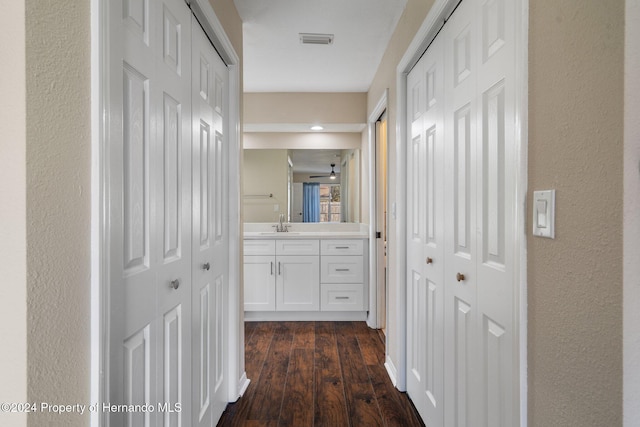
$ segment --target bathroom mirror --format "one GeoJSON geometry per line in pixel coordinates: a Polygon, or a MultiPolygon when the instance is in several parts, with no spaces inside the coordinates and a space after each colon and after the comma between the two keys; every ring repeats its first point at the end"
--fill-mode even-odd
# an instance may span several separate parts
{"type": "Polygon", "coordinates": [[[277,222],[280,214],[284,214],[288,222],[360,222],[360,149],[244,149],[243,190],[244,222],[277,222]]]}

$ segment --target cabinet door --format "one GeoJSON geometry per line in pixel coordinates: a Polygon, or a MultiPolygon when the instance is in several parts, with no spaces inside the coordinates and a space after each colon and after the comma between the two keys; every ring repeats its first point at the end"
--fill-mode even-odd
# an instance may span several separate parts
{"type": "Polygon", "coordinates": [[[280,256],[276,258],[276,307],[277,311],[314,311],[319,310],[319,282],[319,256],[280,256]]]}
{"type": "Polygon", "coordinates": [[[276,265],[274,256],[244,256],[244,307],[245,311],[274,311],[276,306],[275,301],[275,271],[276,265]]]}

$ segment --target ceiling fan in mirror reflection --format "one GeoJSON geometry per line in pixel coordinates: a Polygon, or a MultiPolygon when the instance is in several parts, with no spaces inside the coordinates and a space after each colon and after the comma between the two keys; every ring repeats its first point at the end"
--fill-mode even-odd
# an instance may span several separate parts
{"type": "Polygon", "coordinates": [[[336,178],[335,167],[335,163],[331,163],[331,172],[327,175],[313,175],[308,178],[321,178],[328,177],[333,180],[337,179],[336,178]]]}

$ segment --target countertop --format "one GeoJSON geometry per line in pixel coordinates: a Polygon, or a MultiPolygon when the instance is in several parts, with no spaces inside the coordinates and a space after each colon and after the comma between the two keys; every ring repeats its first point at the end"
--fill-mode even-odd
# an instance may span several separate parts
{"type": "Polygon", "coordinates": [[[275,232],[274,223],[244,223],[244,239],[258,240],[277,239],[369,239],[369,228],[367,224],[353,223],[286,223],[289,229],[289,232],[275,232]]]}
{"type": "Polygon", "coordinates": [[[300,232],[291,231],[287,232],[244,232],[244,239],[249,240],[283,239],[368,239],[368,233],[356,231],[345,231],[331,232],[321,231],[315,232],[311,231],[300,232]]]}

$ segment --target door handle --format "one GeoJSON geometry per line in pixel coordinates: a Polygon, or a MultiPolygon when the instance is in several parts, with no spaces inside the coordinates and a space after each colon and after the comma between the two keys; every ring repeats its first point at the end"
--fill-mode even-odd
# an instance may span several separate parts
{"type": "Polygon", "coordinates": [[[204,270],[209,271],[210,269],[210,264],[211,263],[207,262],[205,263],[204,263],[202,267],[203,269],[204,270]]]}
{"type": "Polygon", "coordinates": [[[170,282],[170,287],[175,290],[179,289],[180,283],[179,279],[175,279],[170,282]]]}
{"type": "Polygon", "coordinates": [[[456,275],[456,279],[459,283],[460,282],[465,280],[465,275],[460,273],[457,273],[456,275]]]}
{"type": "Polygon", "coordinates": [[[278,262],[278,275],[282,275],[281,270],[281,262],[278,262]]]}
{"type": "Polygon", "coordinates": [[[274,261],[270,262],[270,274],[273,275],[274,273],[274,262],[272,262],[274,261]]]}
{"type": "Polygon", "coordinates": [[[346,272],[350,271],[350,269],[346,269],[342,268],[344,269],[336,269],[337,272],[346,272]]]}
{"type": "Polygon", "coordinates": [[[431,264],[433,263],[433,259],[431,257],[427,257],[426,260],[426,264],[431,264]]]}

